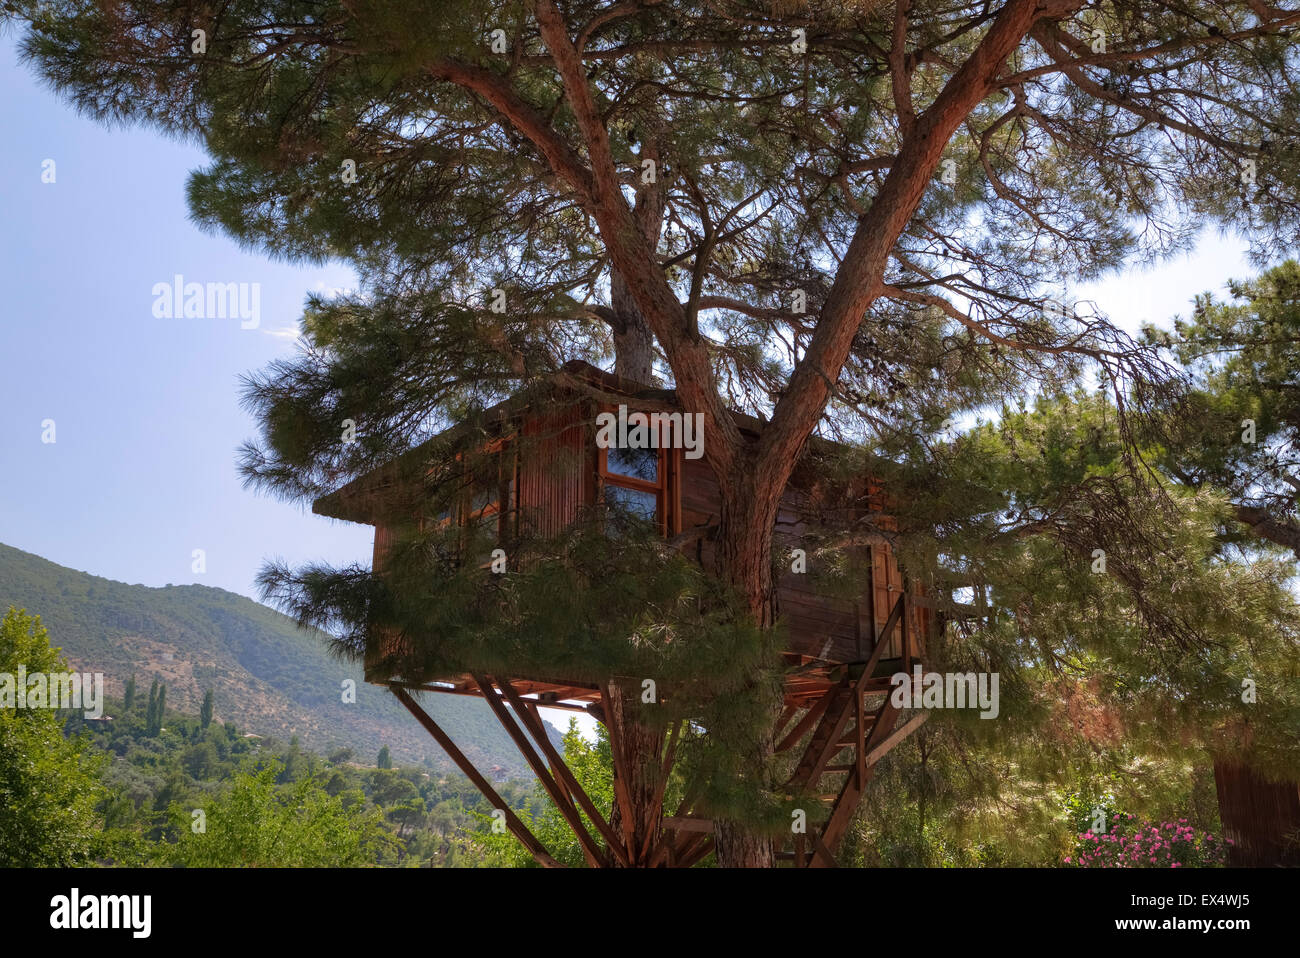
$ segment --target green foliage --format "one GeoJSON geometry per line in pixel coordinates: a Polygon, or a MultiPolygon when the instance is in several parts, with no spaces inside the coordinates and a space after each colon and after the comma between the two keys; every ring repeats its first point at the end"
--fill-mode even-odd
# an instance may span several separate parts
{"type": "Polygon", "coordinates": [[[754,729],[770,720],[780,700],[780,672],[772,663],[782,632],[757,628],[738,602],[699,566],[664,544],[653,529],[617,513],[596,511],[552,538],[531,538],[516,543],[507,572],[499,574],[460,559],[487,547],[464,543],[458,530],[398,530],[381,579],[355,570],[269,568],[261,578],[267,596],[311,626],[333,625],[345,634],[335,645],[341,653],[360,659],[368,635],[381,628],[411,638],[391,646],[376,667],[420,684],[450,674],[562,674],[574,680],[601,683],[622,675],[652,680],[659,691],[654,707],[639,708],[638,719],[661,731],[674,722],[687,722],[696,731],[683,737],[678,759],[701,784],[700,807],[779,831],[789,818],[769,792],[754,788],[754,775],[768,760],[752,747],[754,729]]]}
{"type": "Polygon", "coordinates": [[[1290,587],[1295,568],[1274,553],[1236,550],[1220,534],[1231,512],[1223,492],[1210,486],[1188,487],[1154,469],[1137,469],[1122,433],[1122,418],[1104,395],[1073,394],[1043,397],[1028,411],[1004,410],[997,424],[975,427],[900,482],[900,548],[912,573],[925,577],[941,597],[964,589],[969,604],[938,646],[928,651],[929,666],[941,670],[1000,671],[1003,713],[1011,722],[973,723],[966,731],[978,737],[983,729],[1003,741],[1021,720],[1046,729],[1060,728],[1063,720],[1098,741],[1125,740],[1156,755],[1188,754],[1188,749],[1248,750],[1252,760],[1281,774],[1300,775],[1296,651],[1300,636],[1300,612],[1290,587]],[[1256,702],[1242,701],[1246,678],[1269,691],[1256,702]]]}
{"type": "Polygon", "coordinates": [[[161,683],[158,687],[158,692],[153,725],[150,728],[150,734],[156,735],[161,732],[166,708],[166,685],[161,683]]]}
{"type": "Polygon", "coordinates": [[[204,830],[194,832],[192,810],[174,802],[167,808],[172,829],[178,837],[176,843],[158,846],[158,864],[192,867],[346,867],[373,862],[397,845],[383,827],[379,811],[354,805],[348,808],[339,798],[326,795],[315,780],[304,779],[284,788],[275,784],[284,767],[274,762],[258,770],[246,769],[236,774],[227,793],[204,804],[204,830]]]}
{"type": "MultiPolygon", "coordinates": [[[[589,742],[582,735],[575,720],[571,719],[563,738],[562,754],[566,764],[602,816],[609,822],[614,803],[613,766],[608,736],[603,725],[597,726],[596,742],[589,742]]],[[[525,825],[556,860],[569,867],[585,867],[587,863],[574,832],[537,783],[534,787],[534,802],[539,811],[521,809],[517,813],[525,825]]],[[[499,831],[498,820],[487,810],[476,815],[480,840],[485,850],[487,864],[515,867],[537,867],[537,862],[509,831],[499,831]]],[[[605,841],[586,815],[580,811],[581,822],[600,848],[605,841]]]]}
{"type": "MultiPolygon", "coordinates": [[[[1161,463],[1182,482],[1191,486],[1214,485],[1227,491],[1235,503],[1258,513],[1243,517],[1254,535],[1269,539],[1300,555],[1300,387],[1295,371],[1300,370],[1300,262],[1291,259],[1250,280],[1229,283],[1231,302],[1220,302],[1209,292],[1196,297],[1191,319],[1175,321],[1172,331],[1146,329],[1149,340],[1170,347],[1190,376],[1193,388],[1168,410],[1161,463]]],[[[1246,538],[1244,529],[1228,530],[1239,541],[1246,538]]]]}
{"type": "Polygon", "coordinates": [[[387,746],[383,746],[380,750],[377,759],[377,767],[380,769],[392,769],[392,762],[390,752],[387,746]]]}
{"type": "MultiPolygon", "coordinates": [[[[87,864],[96,850],[98,823],[94,808],[103,793],[98,777],[101,760],[80,737],[64,737],[58,713],[50,708],[0,708],[0,867],[64,867],[87,864]]],[[[48,633],[37,618],[11,607],[0,623],[0,672],[14,676],[22,665],[29,674],[67,672],[67,665],[57,648],[50,645],[48,633]]]]}
{"type": "MultiPolygon", "coordinates": [[[[160,735],[147,735],[142,718],[126,716],[111,699],[106,709],[122,716],[110,722],[88,722],[73,714],[65,729],[100,765],[99,803],[84,824],[95,860],[113,865],[278,863],[361,864],[392,866],[478,866],[485,858],[474,832],[484,801],[468,779],[405,766],[388,770],[364,769],[350,763],[347,749],[325,760],[291,741],[286,745],[267,738],[245,737],[233,724],[203,726],[200,718],[169,711],[160,735]],[[191,842],[194,808],[211,817],[214,810],[229,827],[210,838],[191,842]],[[270,847],[265,822],[284,824],[277,848],[270,847]]],[[[513,807],[526,809],[535,800],[525,784],[508,780],[497,787],[513,807]]]]}
{"type": "Polygon", "coordinates": [[[160,731],[161,720],[159,714],[159,681],[155,678],[150,689],[145,721],[146,734],[155,735],[160,731]]]}

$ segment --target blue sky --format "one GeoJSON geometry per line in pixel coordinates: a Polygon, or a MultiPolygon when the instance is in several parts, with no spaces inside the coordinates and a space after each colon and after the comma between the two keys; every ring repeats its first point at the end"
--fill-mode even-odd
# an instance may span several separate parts
{"type": "MultiPolygon", "coordinates": [[[[0,541],[95,575],[154,586],[198,582],[253,596],[256,573],[268,557],[341,563],[370,559],[371,528],[336,522],[243,488],[236,470],[236,447],[256,430],[238,404],[237,378],[291,352],[305,292],[352,285],[353,276],[344,265],[304,268],[269,261],[222,236],[205,235],[190,222],[184,196],[187,172],[205,164],[200,150],[142,128],[108,129],[78,114],[38,83],[18,61],[13,36],[0,38],[0,273],[7,307],[0,330],[0,541]],[[153,310],[155,283],[171,283],[177,273],[188,282],[261,284],[259,326],[243,330],[239,319],[157,318],[153,310]],[[205,551],[206,573],[192,572],[194,549],[205,551]],[[55,443],[42,443],[43,421],[55,420],[55,443]],[[55,183],[42,183],[43,161],[55,161],[55,183]]],[[[1206,235],[1196,255],[1079,290],[1128,328],[1183,311],[1194,293],[1252,273],[1239,240],[1206,235]]]]}
{"type": "Polygon", "coordinates": [[[198,582],[253,596],[255,574],[267,557],[338,562],[369,561],[371,528],[332,521],[243,488],[236,469],[236,447],[255,433],[253,421],[238,406],[237,377],[291,353],[304,294],[309,290],[351,285],[353,275],[341,265],[307,269],[269,261],[226,238],[203,234],[190,222],[185,201],[186,177],[205,162],[200,150],[142,128],[110,129],[76,113],[20,66],[12,35],[0,40],[0,272],[7,295],[0,335],[0,541],[97,576],[154,586],[198,582]],[[240,319],[160,319],[153,316],[153,285],[172,282],[176,273],[187,281],[260,284],[259,328],[242,329],[240,319]],[[43,420],[55,420],[55,443],[42,443],[43,420]],[[194,549],[205,551],[206,573],[192,572],[194,549]],[[42,183],[42,163],[54,159],[55,183],[42,183]]]}

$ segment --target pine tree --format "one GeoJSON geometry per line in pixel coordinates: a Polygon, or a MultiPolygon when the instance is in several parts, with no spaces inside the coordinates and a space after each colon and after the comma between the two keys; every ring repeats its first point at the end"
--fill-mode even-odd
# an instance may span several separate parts
{"type": "MultiPolygon", "coordinates": [[[[771,865],[773,850],[755,821],[780,806],[771,759],[781,657],[772,634],[776,512],[794,468],[816,457],[808,438],[817,431],[852,441],[859,454],[839,466],[888,477],[900,492],[930,488],[935,513],[907,517],[915,577],[937,579],[958,531],[987,526],[962,497],[997,506],[979,485],[926,486],[948,480],[935,438],[1006,396],[1050,393],[1100,375],[1120,397],[1124,504],[1147,503],[1135,421],[1179,391],[1164,354],[1061,298],[1067,283],[1177,249],[1208,223],[1244,231],[1267,253],[1300,233],[1300,123],[1289,11],[1254,2],[1011,0],[1001,3],[818,6],[774,5],[735,15],[713,3],[630,5],[542,0],[508,12],[487,0],[431,5],[325,3],[307,18],[285,0],[213,8],[196,0],[104,6],[30,0],[10,5],[31,21],[22,49],[46,79],[81,107],[110,121],[139,120],[200,141],[213,161],[189,183],[195,220],[278,256],[349,259],[362,277],[362,293],[310,298],[302,321],[311,349],[249,380],[247,396],[264,436],[244,451],[247,478],[278,494],[310,500],[525,385],[561,382],[563,361],[582,357],[671,383],[685,409],[704,417],[705,460],[721,492],[712,580],[736,595],[753,635],[697,673],[728,684],[728,695],[700,695],[695,708],[734,708],[699,724],[737,730],[730,770],[742,806],[718,805],[717,849],[722,864],[771,865]],[[757,436],[744,435],[727,412],[730,405],[762,416],[757,436]],[[340,440],[349,419],[357,441],[340,440]]],[[[268,569],[265,586],[305,623],[345,623],[356,646],[383,588],[353,571],[268,569]]],[[[1081,549],[1098,482],[1086,474],[1060,493],[1079,510],[1061,539],[1081,549]]],[[[1150,523],[1123,521],[1108,542],[1168,560],[1150,523]]],[[[488,628],[457,653],[480,664],[505,654],[505,639],[488,628]]],[[[1162,651],[1188,639],[1151,630],[1141,641],[1162,651]]],[[[862,531],[846,522],[818,544],[836,544],[862,531]]]]}
{"type": "Polygon", "coordinates": [[[1197,297],[1191,318],[1175,323],[1172,332],[1149,328],[1146,335],[1160,342],[1168,342],[1194,381],[1194,390],[1169,411],[1169,436],[1164,464],[1189,486],[1215,485],[1231,493],[1234,515],[1247,535],[1283,546],[1300,558],[1300,405],[1300,390],[1295,389],[1294,372],[1300,365],[1300,264],[1293,258],[1252,279],[1229,283],[1230,301],[1220,302],[1209,291],[1197,297]]]}
{"type": "Polygon", "coordinates": [[[205,693],[200,712],[200,722],[202,730],[207,730],[213,719],[214,705],[214,693],[212,689],[208,689],[205,693]]]}

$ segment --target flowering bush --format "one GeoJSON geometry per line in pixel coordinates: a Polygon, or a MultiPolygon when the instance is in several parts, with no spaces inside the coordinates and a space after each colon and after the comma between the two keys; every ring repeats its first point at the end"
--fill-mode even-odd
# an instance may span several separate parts
{"type": "Polygon", "coordinates": [[[1116,815],[1112,817],[1110,831],[1098,834],[1090,830],[1080,833],[1074,854],[1064,859],[1064,864],[1082,867],[1144,867],[1148,868],[1219,867],[1225,865],[1227,849],[1232,843],[1231,839],[1221,841],[1208,832],[1198,831],[1187,823],[1186,819],[1165,823],[1136,822],[1133,815],[1116,815]]]}

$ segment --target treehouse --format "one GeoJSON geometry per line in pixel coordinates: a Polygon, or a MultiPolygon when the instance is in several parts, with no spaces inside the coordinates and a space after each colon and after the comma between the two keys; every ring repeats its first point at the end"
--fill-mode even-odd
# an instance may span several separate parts
{"type": "MultiPolygon", "coordinates": [[[[438,447],[436,438],[314,502],[316,514],[375,525],[373,569],[382,577],[400,529],[431,524],[486,527],[504,549],[521,534],[554,536],[598,503],[614,504],[656,525],[659,533],[707,569],[714,551],[710,533],[721,511],[718,485],[703,456],[691,417],[675,407],[674,394],[633,384],[581,362],[570,362],[546,393],[525,390],[488,411],[471,440],[487,455],[451,503],[429,508],[428,466],[438,447]]],[[[833,854],[878,760],[924,720],[923,714],[897,728],[898,710],[889,702],[890,675],[920,665],[927,644],[943,626],[942,616],[919,588],[904,577],[885,533],[870,535],[859,545],[863,581],[822,589],[797,550],[828,516],[871,516],[874,529],[889,530],[883,492],[862,479],[833,481],[804,467],[796,470],[783,496],[774,536],[774,551],[788,555],[775,585],[775,612],[784,629],[784,710],[778,720],[776,750],[795,755],[789,788],[821,790],[829,808],[820,826],[797,836],[778,856],[797,865],[833,866],[833,854]]],[[[613,681],[594,682],[563,674],[450,674],[411,680],[392,668],[391,645],[407,639],[380,631],[366,639],[366,680],[388,686],[496,807],[505,810],[507,824],[540,863],[556,864],[440,727],[409,694],[413,689],[485,698],[578,836],[590,865],[688,866],[711,849],[713,824],[685,807],[663,814],[663,775],[637,775],[636,762],[644,763],[645,738],[624,715],[613,681]],[[607,820],[579,787],[545,733],[540,707],[587,712],[607,727],[614,756],[616,804],[607,820]],[[579,822],[579,810],[593,822],[606,844],[591,840],[579,822]]],[[[673,740],[652,742],[655,767],[671,767],[673,740]]],[[[733,412],[740,431],[754,435],[762,427],[758,421],[733,412]]]]}

